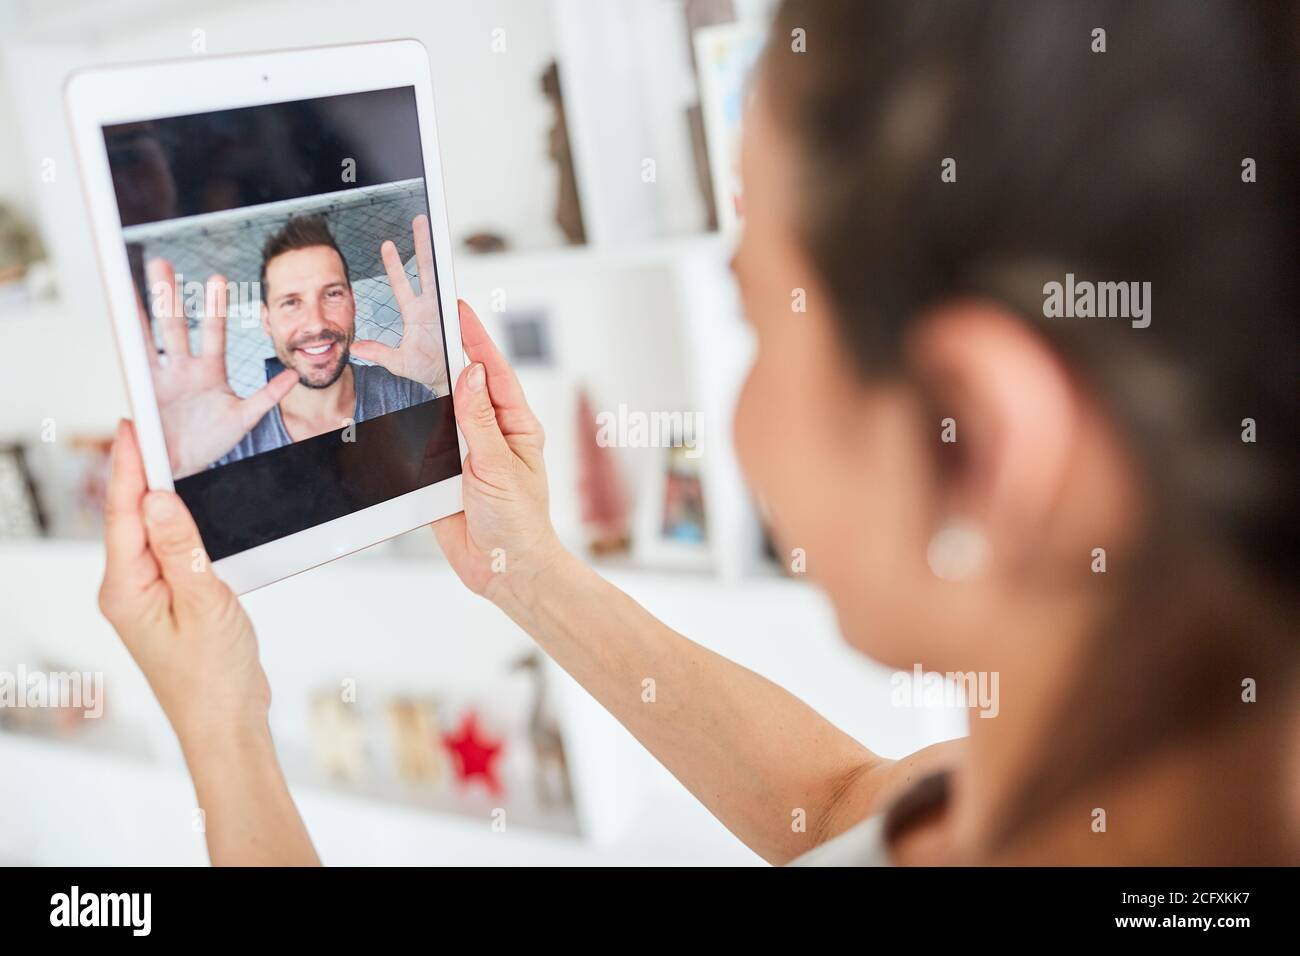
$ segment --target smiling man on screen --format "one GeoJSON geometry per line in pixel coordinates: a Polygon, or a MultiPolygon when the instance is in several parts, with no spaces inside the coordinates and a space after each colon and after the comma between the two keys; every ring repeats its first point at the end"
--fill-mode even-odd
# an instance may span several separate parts
{"type": "Polygon", "coordinates": [[[403,337],[397,348],[355,339],[355,300],[345,259],[324,219],[318,216],[294,217],[265,241],[261,268],[262,324],[284,369],[256,393],[240,400],[229,386],[225,366],[225,278],[215,275],[208,284],[200,355],[191,355],[172,268],[163,260],[150,261],[147,274],[152,288],[165,290],[164,301],[175,304],[159,317],[165,354],[150,357],[173,476],[179,479],[214,465],[226,464],[430,400],[445,388],[446,372],[428,221],[423,215],[411,222],[420,283],[418,295],[412,290],[394,242],[384,241],[380,252],[403,322],[403,337]],[[375,363],[362,366],[354,357],[375,363]]]}

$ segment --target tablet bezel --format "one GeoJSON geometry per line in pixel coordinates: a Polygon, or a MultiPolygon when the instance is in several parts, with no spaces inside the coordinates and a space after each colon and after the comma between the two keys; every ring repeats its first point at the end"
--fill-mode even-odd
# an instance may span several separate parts
{"type": "MultiPolygon", "coordinates": [[[[65,100],[124,377],[150,489],[174,489],[128,261],[103,132],[107,125],[407,86],[414,88],[450,378],[454,386],[464,366],[453,265],[427,49],[417,40],[405,39],[340,46],[211,57],[77,71],[66,83],[65,100]]],[[[237,593],[243,593],[308,569],[462,510],[460,474],[442,481],[213,562],[212,568],[237,593]]],[[[456,427],[462,462],[466,453],[464,437],[456,427]]]]}

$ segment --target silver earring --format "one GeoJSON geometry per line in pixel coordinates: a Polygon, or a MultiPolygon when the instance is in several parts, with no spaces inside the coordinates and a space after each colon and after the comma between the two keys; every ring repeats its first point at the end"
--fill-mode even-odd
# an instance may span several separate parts
{"type": "Polygon", "coordinates": [[[960,581],[968,579],[983,569],[987,560],[989,548],[987,538],[978,527],[968,521],[952,520],[941,527],[932,538],[927,549],[927,561],[932,572],[941,579],[947,581],[960,581]]]}

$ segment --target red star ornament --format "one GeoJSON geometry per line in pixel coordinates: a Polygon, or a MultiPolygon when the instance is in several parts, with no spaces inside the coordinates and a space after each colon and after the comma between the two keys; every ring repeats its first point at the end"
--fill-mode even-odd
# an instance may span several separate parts
{"type": "Polygon", "coordinates": [[[467,783],[474,778],[481,778],[491,794],[499,794],[502,789],[492,762],[499,756],[502,749],[502,742],[490,740],[480,735],[476,713],[469,711],[463,718],[460,726],[454,734],[443,735],[442,742],[451,753],[453,766],[459,779],[467,783]]]}

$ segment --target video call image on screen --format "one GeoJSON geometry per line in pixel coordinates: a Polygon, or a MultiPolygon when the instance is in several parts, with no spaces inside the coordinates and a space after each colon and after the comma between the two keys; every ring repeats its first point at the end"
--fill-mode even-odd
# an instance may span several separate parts
{"type": "Polygon", "coordinates": [[[414,89],[407,87],[106,126],[103,130],[169,461],[177,490],[194,514],[211,558],[216,560],[443,480],[460,472],[414,89]]]}

